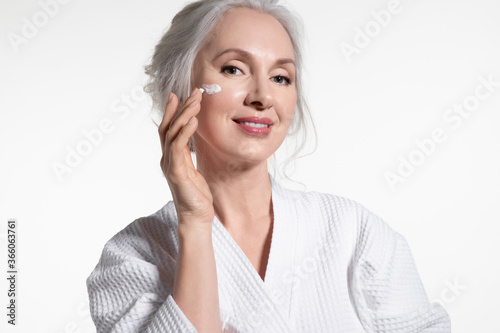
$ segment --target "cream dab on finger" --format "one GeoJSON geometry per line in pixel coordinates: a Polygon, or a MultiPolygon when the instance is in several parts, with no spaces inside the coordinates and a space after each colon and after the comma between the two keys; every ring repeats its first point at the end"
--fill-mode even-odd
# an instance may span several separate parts
{"type": "Polygon", "coordinates": [[[219,85],[215,84],[202,84],[200,89],[202,93],[204,92],[209,95],[212,95],[220,92],[221,91],[221,87],[219,85]]]}

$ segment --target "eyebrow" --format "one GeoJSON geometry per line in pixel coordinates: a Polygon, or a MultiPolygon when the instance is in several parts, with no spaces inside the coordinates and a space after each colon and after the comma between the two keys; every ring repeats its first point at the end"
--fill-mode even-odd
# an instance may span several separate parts
{"type": "MultiPolygon", "coordinates": [[[[212,61],[214,61],[223,55],[227,53],[235,53],[244,58],[249,59],[254,59],[253,55],[249,52],[241,49],[235,48],[230,48],[223,51],[215,56],[212,61]]],[[[295,67],[295,62],[293,59],[289,58],[284,58],[276,60],[276,64],[282,65],[290,63],[294,65],[295,67]]]]}

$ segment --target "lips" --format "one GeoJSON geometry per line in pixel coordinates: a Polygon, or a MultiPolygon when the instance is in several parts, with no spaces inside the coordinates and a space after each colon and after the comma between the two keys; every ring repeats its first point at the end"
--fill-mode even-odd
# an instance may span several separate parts
{"type": "Polygon", "coordinates": [[[269,126],[270,126],[273,124],[271,120],[269,118],[251,117],[244,117],[246,118],[241,118],[233,119],[233,121],[234,121],[241,124],[246,122],[260,124],[265,124],[269,126]]]}
{"type": "Polygon", "coordinates": [[[238,118],[233,120],[238,126],[242,130],[247,134],[256,135],[265,135],[269,134],[271,130],[272,122],[269,118],[251,117],[246,117],[244,118],[238,118]]]}

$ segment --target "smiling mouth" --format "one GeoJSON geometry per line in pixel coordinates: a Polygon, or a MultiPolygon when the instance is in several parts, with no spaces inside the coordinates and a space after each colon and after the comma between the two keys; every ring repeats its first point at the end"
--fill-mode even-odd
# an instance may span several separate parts
{"type": "Polygon", "coordinates": [[[266,128],[270,127],[270,124],[260,123],[244,121],[242,121],[232,120],[235,122],[242,125],[249,126],[257,128],[266,128]]]}
{"type": "Polygon", "coordinates": [[[241,117],[233,120],[237,125],[237,127],[245,133],[256,136],[266,136],[270,134],[273,123],[271,119],[263,117],[241,117]]]}

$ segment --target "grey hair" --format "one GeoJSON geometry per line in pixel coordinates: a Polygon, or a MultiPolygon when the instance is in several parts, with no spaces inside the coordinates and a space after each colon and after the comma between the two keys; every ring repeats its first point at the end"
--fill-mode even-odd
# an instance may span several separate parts
{"type": "MultiPolygon", "coordinates": [[[[279,3],[279,0],[199,0],[185,6],[173,19],[170,27],[156,46],[150,64],[144,67],[149,79],[143,90],[151,95],[153,103],[153,109],[156,109],[156,117],[162,118],[170,92],[175,92],[181,103],[188,98],[192,89],[191,85],[192,71],[196,56],[208,41],[208,36],[222,16],[231,9],[244,7],[256,10],[270,15],[277,19],[287,32],[293,45],[296,68],[296,82],[297,100],[295,114],[288,132],[288,136],[294,136],[298,133],[302,133],[295,144],[295,152],[287,160],[291,160],[304,148],[307,129],[306,122],[310,122],[314,136],[314,148],[317,140],[313,122],[303,93],[302,76],[303,65],[302,52],[303,29],[301,19],[295,14],[279,3]]],[[[194,152],[192,141],[190,139],[190,148],[194,152]]]]}

